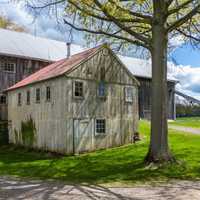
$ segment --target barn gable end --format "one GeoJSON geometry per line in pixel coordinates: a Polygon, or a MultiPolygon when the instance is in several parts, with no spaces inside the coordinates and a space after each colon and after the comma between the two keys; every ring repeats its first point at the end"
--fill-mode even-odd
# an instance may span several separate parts
{"type": "Polygon", "coordinates": [[[140,84],[139,83],[136,78],[132,75],[124,65],[113,52],[110,48],[105,45],[103,45],[92,57],[86,60],[79,65],[75,67],[70,71],[66,72],[66,76],[74,78],[77,78],[91,80],[102,81],[102,73],[105,72],[105,77],[104,81],[106,82],[120,84],[125,84],[138,86],[140,84]]]}

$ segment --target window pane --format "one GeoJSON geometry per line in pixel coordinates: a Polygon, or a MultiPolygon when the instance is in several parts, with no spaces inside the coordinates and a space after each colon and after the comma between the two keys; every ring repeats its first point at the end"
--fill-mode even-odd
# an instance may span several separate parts
{"type": "Polygon", "coordinates": [[[27,105],[31,104],[30,103],[30,91],[27,91],[27,105]]]}
{"type": "Polygon", "coordinates": [[[14,63],[7,61],[2,61],[1,64],[1,69],[4,71],[9,72],[13,72],[11,73],[15,72],[15,63],[14,63]]]}
{"type": "Polygon", "coordinates": [[[133,91],[132,87],[126,87],[125,90],[125,101],[128,102],[132,102],[133,100],[133,91]]]}
{"type": "Polygon", "coordinates": [[[39,103],[40,101],[40,88],[37,88],[36,91],[36,102],[39,103]]]}
{"type": "Polygon", "coordinates": [[[101,81],[105,80],[105,67],[101,67],[100,70],[100,80],[103,80],[101,81]]]}
{"type": "Polygon", "coordinates": [[[21,93],[18,93],[18,104],[20,107],[21,103],[21,93]]]}
{"type": "Polygon", "coordinates": [[[100,82],[98,88],[98,96],[102,97],[106,96],[106,87],[104,82],[100,82]]]}
{"type": "Polygon", "coordinates": [[[105,134],[106,130],[106,123],[105,119],[97,119],[96,122],[96,133],[101,134],[105,134]]]}
{"type": "Polygon", "coordinates": [[[83,97],[83,82],[78,82],[77,80],[75,83],[75,87],[74,96],[77,97],[83,97]]]}
{"type": "Polygon", "coordinates": [[[4,95],[0,95],[0,104],[6,104],[7,100],[6,101],[6,96],[4,95]]]}
{"type": "Polygon", "coordinates": [[[51,97],[51,91],[50,87],[47,87],[46,90],[46,100],[49,101],[50,101],[51,97]]]}

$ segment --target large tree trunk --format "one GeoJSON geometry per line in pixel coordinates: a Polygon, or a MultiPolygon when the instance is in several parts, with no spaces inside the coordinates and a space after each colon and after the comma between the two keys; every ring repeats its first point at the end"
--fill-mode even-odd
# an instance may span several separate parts
{"type": "Polygon", "coordinates": [[[170,154],[168,146],[168,138],[167,111],[168,113],[167,104],[167,47],[168,41],[167,34],[165,30],[165,24],[166,22],[165,13],[163,13],[163,5],[161,0],[156,0],[158,1],[154,1],[154,22],[152,26],[152,68],[152,96],[151,119],[151,137],[149,151],[146,158],[146,162],[151,163],[151,162],[155,163],[159,163],[173,160],[170,154]]]}

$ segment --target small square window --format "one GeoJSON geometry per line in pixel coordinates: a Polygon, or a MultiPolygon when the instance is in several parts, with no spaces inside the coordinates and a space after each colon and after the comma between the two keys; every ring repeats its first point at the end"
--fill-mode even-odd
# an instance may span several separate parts
{"type": "Polygon", "coordinates": [[[15,73],[15,63],[14,62],[4,61],[2,63],[1,61],[1,66],[2,70],[6,72],[10,72],[15,73]]]}
{"type": "Polygon", "coordinates": [[[77,81],[75,81],[74,85],[75,83],[74,88],[74,97],[83,97],[83,82],[77,81]]]}
{"type": "Polygon", "coordinates": [[[27,91],[27,105],[30,105],[30,91],[27,91]]]}
{"type": "Polygon", "coordinates": [[[133,88],[131,87],[125,87],[125,102],[131,102],[129,103],[133,102],[133,88]]]}
{"type": "Polygon", "coordinates": [[[50,87],[46,87],[46,101],[50,101],[51,99],[51,88],[50,87]]]}
{"type": "Polygon", "coordinates": [[[37,88],[36,91],[36,103],[40,103],[40,88],[37,88]]]}
{"type": "Polygon", "coordinates": [[[104,82],[100,82],[98,86],[98,90],[97,93],[98,91],[98,96],[101,97],[105,97],[106,95],[106,86],[104,82]]]}
{"type": "Polygon", "coordinates": [[[22,97],[21,93],[18,93],[18,106],[21,106],[22,102],[22,97]]]}
{"type": "Polygon", "coordinates": [[[5,105],[7,102],[7,100],[6,95],[0,95],[0,103],[1,105],[5,105]]]}
{"type": "Polygon", "coordinates": [[[100,134],[99,135],[107,133],[106,132],[106,120],[104,119],[96,119],[96,134],[100,134]]]}

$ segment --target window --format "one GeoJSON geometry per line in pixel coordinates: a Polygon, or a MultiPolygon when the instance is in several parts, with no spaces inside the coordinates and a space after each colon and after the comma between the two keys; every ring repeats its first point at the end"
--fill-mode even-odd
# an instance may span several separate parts
{"type": "Polygon", "coordinates": [[[105,67],[101,67],[100,70],[100,79],[101,81],[105,80],[105,67]]]}
{"type": "Polygon", "coordinates": [[[36,91],[36,103],[40,103],[40,88],[37,88],[36,91]]]}
{"type": "Polygon", "coordinates": [[[22,100],[21,93],[18,93],[18,106],[21,106],[22,102],[22,100]]]}
{"type": "Polygon", "coordinates": [[[125,102],[133,102],[133,88],[131,87],[125,87],[125,102]]]}
{"type": "Polygon", "coordinates": [[[106,88],[105,83],[101,81],[98,86],[98,96],[101,97],[105,97],[106,95],[106,88]]]}
{"type": "Polygon", "coordinates": [[[27,91],[27,105],[30,105],[30,91],[27,91]]]}
{"type": "Polygon", "coordinates": [[[74,97],[83,97],[83,82],[77,81],[75,81],[74,93],[74,97]]]}
{"type": "Polygon", "coordinates": [[[2,63],[1,61],[1,69],[6,72],[10,72],[15,73],[15,63],[7,61],[3,61],[2,63]]]}
{"type": "Polygon", "coordinates": [[[104,119],[96,119],[96,134],[105,134],[106,132],[106,120],[104,119]]]}
{"type": "Polygon", "coordinates": [[[2,105],[7,103],[6,95],[0,95],[0,104],[2,105]]]}
{"type": "Polygon", "coordinates": [[[50,101],[51,99],[51,88],[50,87],[46,87],[46,101],[50,101]]]}

